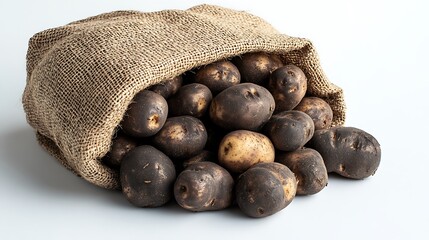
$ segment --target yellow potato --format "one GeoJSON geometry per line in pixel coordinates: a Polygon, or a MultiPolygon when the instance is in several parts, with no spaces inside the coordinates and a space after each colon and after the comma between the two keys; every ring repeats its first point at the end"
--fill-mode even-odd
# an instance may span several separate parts
{"type": "Polygon", "coordinates": [[[218,152],[218,159],[220,164],[232,172],[238,173],[242,173],[255,164],[262,162],[274,162],[275,156],[275,151],[272,142],[264,135],[259,133],[246,130],[238,130],[229,133],[221,141],[218,152]]]}

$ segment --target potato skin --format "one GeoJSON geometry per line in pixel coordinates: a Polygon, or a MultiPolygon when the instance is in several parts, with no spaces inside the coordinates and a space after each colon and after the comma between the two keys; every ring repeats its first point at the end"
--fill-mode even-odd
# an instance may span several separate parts
{"type": "Polygon", "coordinates": [[[175,94],[168,99],[169,112],[169,116],[176,116],[189,115],[198,118],[202,117],[206,112],[210,105],[212,98],[212,94],[209,88],[204,85],[197,83],[193,83],[186,85],[182,86],[175,94]]]}
{"type": "Polygon", "coordinates": [[[301,69],[294,65],[287,65],[277,69],[271,74],[268,86],[268,89],[272,94],[275,100],[276,107],[275,112],[285,111],[294,109],[300,102],[305,95],[307,88],[307,79],[304,73],[301,69]]]}
{"type": "Polygon", "coordinates": [[[147,137],[155,135],[163,126],[167,118],[168,114],[168,105],[165,99],[160,95],[154,92],[146,90],[143,90],[137,94],[133,99],[133,102],[130,104],[121,124],[123,131],[128,135],[135,137],[147,137]]]}
{"type": "Polygon", "coordinates": [[[152,86],[149,90],[150,90],[161,95],[162,96],[166,99],[167,99],[178,91],[178,89],[182,86],[183,82],[183,79],[181,75],[180,75],[173,78],[165,80],[158,84],[152,86]]]}
{"type": "Polygon", "coordinates": [[[275,158],[275,150],[273,145],[269,139],[264,135],[259,133],[246,130],[237,130],[227,134],[221,141],[218,152],[218,158],[219,164],[234,173],[242,173],[255,164],[263,162],[273,162],[275,158]]]}
{"type": "Polygon", "coordinates": [[[169,201],[172,197],[172,191],[174,182],[176,178],[176,174],[174,165],[168,157],[160,151],[153,147],[148,145],[142,145],[131,150],[124,158],[121,164],[120,171],[120,178],[122,187],[122,191],[127,200],[134,205],[140,207],[158,207],[163,205],[169,201]]]}
{"type": "Polygon", "coordinates": [[[227,88],[239,84],[241,80],[241,76],[239,71],[235,65],[229,61],[223,60],[224,61],[219,61],[208,65],[199,70],[198,71],[195,76],[194,81],[198,83],[203,84],[209,88],[214,95],[215,95],[227,88]]]}
{"type": "Polygon", "coordinates": [[[332,123],[333,115],[332,109],[328,103],[322,99],[317,97],[304,97],[301,101],[295,108],[295,110],[304,112],[311,117],[314,123],[315,130],[326,129],[330,128],[332,123]]]}
{"type": "Polygon", "coordinates": [[[314,133],[314,124],[312,120],[308,115],[304,113],[299,111],[292,110],[290,111],[286,111],[273,115],[271,119],[267,123],[264,127],[264,132],[270,139],[273,143],[276,149],[283,151],[293,151],[298,149],[302,147],[310,140],[314,133]]]}
{"type": "Polygon", "coordinates": [[[217,162],[217,154],[214,153],[210,151],[204,150],[203,151],[196,155],[183,161],[182,165],[184,170],[185,168],[189,167],[188,166],[194,163],[201,162],[207,162],[205,161],[212,162],[217,162]]]}
{"type": "Polygon", "coordinates": [[[381,150],[380,145],[374,137],[365,131],[351,127],[334,127],[330,129],[316,131],[308,146],[319,152],[323,158],[326,167],[328,172],[334,172],[344,177],[355,179],[362,179],[374,175],[380,163],[381,157],[381,150]]]}
{"type": "Polygon", "coordinates": [[[257,84],[262,86],[266,86],[268,82],[271,73],[283,65],[279,57],[275,55],[263,52],[253,52],[244,54],[233,59],[234,64],[236,65],[240,72],[242,77],[242,82],[248,82],[257,84]]]}
{"type": "Polygon", "coordinates": [[[135,148],[138,144],[137,140],[122,133],[118,133],[118,135],[112,140],[112,144],[110,149],[103,160],[107,165],[112,167],[117,168],[119,167],[124,156],[131,150],[135,148]]]}
{"type": "Polygon", "coordinates": [[[229,207],[232,203],[234,182],[230,174],[223,167],[211,162],[198,162],[190,165],[183,171],[178,176],[174,186],[174,195],[177,202],[182,208],[195,212],[204,211],[220,210],[229,207]]]}
{"type": "Polygon", "coordinates": [[[283,209],[292,202],[296,194],[297,184],[294,174],[284,165],[272,162],[274,163],[261,163],[255,165],[239,176],[237,182],[235,191],[237,204],[242,211],[248,216],[258,218],[269,216],[283,209]]]}
{"type": "Polygon", "coordinates": [[[290,152],[283,152],[276,155],[276,161],[288,167],[295,175],[298,181],[297,195],[310,195],[315,194],[321,191],[328,183],[328,175],[322,156],[318,152],[313,149],[307,148],[303,148],[290,152]]]}
{"type": "Polygon", "coordinates": [[[215,124],[225,129],[232,130],[236,130],[240,129],[256,131],[260,129],[270,118],[275,108],[275,103],[273,98],[267,89],[252,83],[242,83],[226,89],[213,98],[210,108],[210,118],[215,124]]]}
{"type": "Polygon", "coordinates": [[[168,156],[174,160],[181,160],[192,157],[202,151],[207,141],[207,132],[202,122],[197,118],[190,116],[181,116],[177,117],[172,117],[167,119],[162,129],[154,136],[153,141],[154,146],[158,148],[168,156]]]}

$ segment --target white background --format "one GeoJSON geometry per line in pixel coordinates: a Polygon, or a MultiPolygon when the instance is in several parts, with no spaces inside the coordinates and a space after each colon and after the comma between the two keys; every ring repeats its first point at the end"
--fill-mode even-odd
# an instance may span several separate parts
{"type": "Polygon", "coordinates": [[[429,239],[429,201],[428,104],[429,8],[427,1],[282,1],[210,1],[206,2],[249,12],[264,18],[283,33],[311,39],[318,51],[322,64],[330,80],[344,89],[348,109],[346,125],[361,128],[374,135],[382,145],[382,162],[375,176],[359,181],[331,177],[327,188],[317,195],[297,198],[285,209],[277,214],[263,219],[249,219],[237,210],[200,213],[191,213],[172,205],[156,209],[140,209],[131,206],[120,193],[97,188],[78,178],[64,168],[38,146],[33,131],[26,122],[20,98],[25,85],[25,57],[29,38],[37,32],[100,13],[117,10],[155,11],[165,9],[186,9],[202,1],[83,1],[22,1],[0,1],[0,114],[1,118],[0,127],[0,239],[218,239],[400,239],[429,239]]]}

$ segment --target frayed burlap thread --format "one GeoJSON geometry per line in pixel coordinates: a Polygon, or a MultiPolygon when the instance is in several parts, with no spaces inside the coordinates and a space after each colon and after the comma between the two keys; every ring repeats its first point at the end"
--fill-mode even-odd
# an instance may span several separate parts
{"type": "Polygon", "coordinates": [[[88,181],[98,186],[110,189],[120,188],[118,173],[101,163],[100,159],[109,151],[112,137],[134,95],[149,86],[181,74],[193,68],[248,52],[259,51],[271,52],[281,55],[285,63],[292,63],[301,67],[308,77],[309,92],[328,101],[334,112],[334,125],[344,124],[345,108],[342,90],[328,81],[320,65],[317,54],[310,41],[281,34],[270,25],[260,18],[247,13],[209,5],[200,5],[187,10],[169,10],[146,13],[134,11],[119,11],[99,15],[35,34],[30,40],[27,56],[27,82],[23,97],[23,104],[29,124],[37,131],[37,138],[40,144],[67,168],[88,181]]]}

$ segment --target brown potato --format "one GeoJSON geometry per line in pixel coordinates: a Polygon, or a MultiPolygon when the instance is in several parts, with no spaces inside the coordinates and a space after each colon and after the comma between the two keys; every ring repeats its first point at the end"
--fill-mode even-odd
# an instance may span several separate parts
{"type": "Polygon", "coordinates": [[[255,131],[260,129],[270,118],[275,108],[275,103],[273,98],[267,89],[252,83],[242,83],[226,89],[213,98],[210,108],[210,118],[215,124],[225,129],[234,130],[242,129],[255,131]]]}
{"type": "Polygon", "coordinates": [[[148,145],[142,145],[131,150],[124,158],[121,164],[120,171],[120,178],[122,187],[122,191],[127,200],[134,205],[140,207],[158,207],[163,205],[169,201],[172,197],[173,187],[176,176],[174,165],[168,157],[160,151],[153,147],[148,145]]]}
{"type": "Polygon", "coordinates": [[[301,101],[295,108],[295,110],[304,112],[311,117],[314,123],[315,130],[326,129],[330,128],[332,123],[333,115],[332,109],[328,103],[322,99],[317,97],[304,97],[301,101]]]}
{"type": "Polygon", "coordinates": [[[167,118],[168,114],[168,105],[165,99],[160,95],[154,92],[146,90],[143,90],[137,94],[134,98],[132,103],[130,104],[121,124],[123,131],[127,134],[134,137],[146,137],[155,135],[163,126],[167,118]]]}
{"type": "Polygon", "coordinates": [[[296,195],[297,183],[294,174],[284,165],[273,162],[271,163],[260,163],[255,165],[239,176],[235,190],[237,203],[240,209],[248,216],[258,218],[269,216],[280,211],[290,204],[296,195]]]}
{"type": "Polygon", "coordinates": [[[242,77],[242,82],[248,82],[257,84],[262,86],[266,86],[268,82],[271,73],[283,65],[283,64],[279,57],[275,55],[263,52],[253,52],[244,54],[233,59],[234,64],[236,65],[240,72],[242,77]]]}
{"type": "Polygon", "coordinates": [[[137,140],[130,137],[124,134],[120,133],[118,133],[118,134],[112,141],[111,147],[109,151],[103,159],[104,163],[105,163],[109,166],[116,168],[118,168],[120,165],[123,158],[127,153],[138,145],[138,144],[137,140]]]}
{"type": "Polygon", "coordinates": [[[181,74],[180,76],[173,77],[175,78],[165,80],[158,84],[152,86],[149,90],[150,90],[161,95],[162,96],[166,99],[167,99],[178,91],[178,89],[182,86],[183,80],[181,74]]]}
{"type": "Polygon", "coordinates": [[[212,98],[212,94],[209,89],[204,85],[197,83],[193,83],[191,84],[185,85],[180,88],[175,95],[171,96],[168,100],[169,112],[169,116],[179,116],[188,115],[199,118],[203,116],[206,112],[210,105],[212,98]]]}
{"type": "Polygon", "coordinates": [[[255,164],[263,162],[273,162],[275,158],[275,152],[274,147],[270,140],[265,135],[255,132],[244,130],[236,130],[226,135],[220,143],[218,154],[218,160],[220,164],[231,172],[242,173],[255,164]]]}
{"type": "Polygon", "coordinates": [[[292,111],[286,111],[273,115],[271,119],[267,123],[264,127],[264,132],[270,139],[273,143],[276,149],[283,151],[293,151],[298,149],[302,147],[310,140],[314,133],[314,124],[311,118],[306,114],[302,112],[298,111],[290,110],[292,111]]]}
{"type": "Polygon", "coordinates": [[[183,171],[178,176],[174,186],[174,195],[177,202],[182,208],[195,212],[224,209],[231,205],[233,198],[233,192],[234,182],[230,174],[225,169],[214,163],[210,162],[198,162],[190,165],[183,171]]]}
{"type": "Polygon", "coordinates": [[[316,131],[308,146],[319,152],[322,156],[328,172],[334,172],[345,177],[355,179],[362,179],[374,175],[380,163],[381,157],[381,150],[380,145],[374,137],[365,131],[351,127],[336,127],[329,129],[316,131]]]}
{"type": "Polygon", "coordinates": [[[215,95],[227,88],[236,85],[240,83],[241,76],[239,71],[234,64],[229,61],[223,60],[225,61],[219,61],[208,65],[198,70],[195,76],[194,81],[198,83],[206,85],[212,92],[215,95]]]}
{"type": "Polygon", "coordinates": [[[289,168],[295,175],[298,181],[297,195],[308,195],[315,194],[321,191],[327,185],[328,181],[328,175],[322,156],[316,151],[312,149],[308,148],[303,148],[290,152],[283,152],[276,155],[276,162],[283,164],[289,168]]]}
{"type": "Polygon", "coordinates": [[[275,70],[271,75],[268,86],[268,89],[272,94],[275,100],[276,107],[275,111],[278,112],[294,109],[300,102],[305,95],[307,88],[307,79],[304,73],[301,69],[294,65],[286,65],[275,70]]]}
{"type": "Polygon", "coordinates": [[[194,156],[202,151],[207,141],[207,133],[205,127],[199,119],[191,116],[181,116],[175,117],[168,118],[163,128],[153,137],[153,145],[162,151],[168,156],[174,160],[178,159],[182,160],[194,156]]]}

